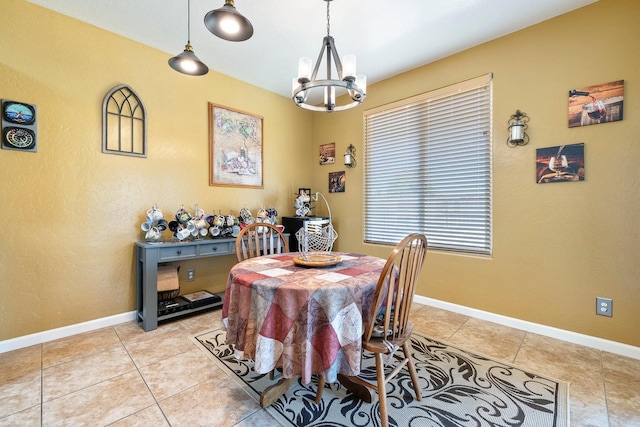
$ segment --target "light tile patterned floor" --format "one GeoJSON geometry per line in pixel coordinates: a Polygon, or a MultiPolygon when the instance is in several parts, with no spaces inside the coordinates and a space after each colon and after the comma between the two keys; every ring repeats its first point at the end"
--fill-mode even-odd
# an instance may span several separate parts
{"type": "MultiPolygon", "coordinates": [[[[277,423],[209,360],[189,339],[194,334],[221,326],[219,310],[163,324],[157,330],[145,333],[136,323],[127,323],[6,353],[0,355],[0,426],[178,426],[271,427],[277,423]]],[[[570,382],[571,426],[640,427],[640,361],[495,324],[427,306],[413,305],[412,318],[418,332],[547,376],[570,382]]]]}

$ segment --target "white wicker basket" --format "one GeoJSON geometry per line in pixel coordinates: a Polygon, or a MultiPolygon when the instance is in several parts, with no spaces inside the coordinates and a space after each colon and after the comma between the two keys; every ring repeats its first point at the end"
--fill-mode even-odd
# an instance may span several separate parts
{"type": "Polygon", "coordinates": [[[325,254],[331,252],[334,243],[338,236],[337,232],[334,229],[331,220],[331,213],[329,205],[326,199],[319,191],[315,196],[315,202],[320,196],[325,201],[329,215],[329,220],[313,221],[306,221],[304,227],[300,228],[295,234],[298,241],[298,248],[301,259],[307,259],[316,258],[318,254],[325,254]]]}

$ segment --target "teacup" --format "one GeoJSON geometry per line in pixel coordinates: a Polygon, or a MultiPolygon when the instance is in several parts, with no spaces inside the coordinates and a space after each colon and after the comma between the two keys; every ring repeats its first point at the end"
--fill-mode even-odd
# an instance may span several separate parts
{"type": "Polygon", "coordinates": [[[148,221],[142,223],[141,226],[142,231],[148,232],[152,227],[152,222],[148,221]]]}
{"type": "Polygon", "coordinates": [[[205,214],[204,210],[196,206],[196,208],[194,212],[194,217],[197,219],[202,219],[204,218],[206,214],[205,214]]]}
{"type": "Polygon", "coordinates": [[[149,222],[152,222],[157,221],[163,218],[163,216],[162,211],[156,208],[152,208],[147,211],[147,218],[149,222]]]}
{"type": "Polygon", "coordinates": [[[197,228],[194,220],[190,220],[186,222],[186,228],[190,231],[188,232],[193,232],[197,228]]]}
{"type": "Polygon", "coordinates": [[[145,236],[145,239],[149,241],[156,241],[160,239],[161,237],[161,233],[155,226],[148,231],[147,232],[145,236]]]}
{"type": "Polygon", "coordinates": [[[179,228],[179,223],[176,221],[170,221],[168,224],[170,231],[175,232],[173,233],[177,232],[180,227],[179,228]]]}
{"type": "Polygon", "coordinates": [[[164,219],[159,219],[156,226],[158,229],[161,232],[167,229],[168,225],[167,221],[164,219]]]}
{"type": "Polygon", "coordinates": [[[245,207],[244,207],[240,210],[240,214],[239,215],[242,221],[246,223],[249,218],[252,218],[252,215],[249,209],[245,207]]]}
{"type": "Polygon", "coordinates": [[[226,225],[229,227],[233,226],[235,222],[235,217],[233,215],[230,215],[226,216],[226,225]]]}
{"type": "Polygon", "coordinates": [[[209,231],[212,236],[215,237],[219,235],[220,233],[220,228],[217,226],[212,226],[214,227],[210,227],[209,231]]]}
{"type": "Polygon", "coordinates": [[[183,228],[176,231],[175,236],[180,240],[182,240],[190,236],[191,234],[191,233],[188,229],[184,228],[183,228]]]}
{"type": "Polygon", "coordinates": [[[210,215],[205,218],[205,219],[207,223],[211,226],[214,226],[215,224],[216,216],[214,215],[210,215]]]}
{"type": "Polygon", "coordinates": [[[186,210],[182,209],[179,209],[176,214],[176,218],[179,222],[183,224],[188,222],[188,221],[192,219],[192,217],[186,210]]]}
{"type": "Polygon", "coordinates": [[[195,227],[198,229],[206,229],[208,222],[203,219],[197,219],[195,222],[195,227]]]}
{"type": "Polygon", "coordinates": [[[208,229],[206,228],[202,228],[198,230],[200,235],[200,236],[204,237],[207,236],[208,232],[208,229]]]}

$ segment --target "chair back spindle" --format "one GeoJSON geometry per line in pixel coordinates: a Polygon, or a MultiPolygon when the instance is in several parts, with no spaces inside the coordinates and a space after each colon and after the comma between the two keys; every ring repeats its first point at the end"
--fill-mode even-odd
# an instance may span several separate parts
{"type": "Polygon", "coordinates": [[[288,242],[284,234],[275,226],[269,223],[253,223],[243,228],[240,233],[236,238],[235,246],[238,262],[242,261],[246,259],[264,255],[289,252],[288,242]]]}

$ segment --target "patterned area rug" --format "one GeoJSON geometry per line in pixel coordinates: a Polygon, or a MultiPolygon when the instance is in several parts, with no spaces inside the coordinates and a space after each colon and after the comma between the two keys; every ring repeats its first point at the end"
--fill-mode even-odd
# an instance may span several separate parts
{"type": "MultiPolygon", "coordinates": [[[[414,333],[412,337],[412,355],[422,390],[422,401],[413,400],[413,387],[406,367],[387,387],[390,425],[419,427],[450,426],[474,427],[485,426],[568,427],[568,384],[527,372],[523,370],[414,333]]],[[[321,403],[314,403],[318,379],[304,386],[298,381],[277,401],[266,410],[284,426],[380,426],[377,393],[371,403],[362,402],[337,383],[326,384],[321,403]]],[[[261,391],[273,383],[268,374],[258,374],[253,371],[253,362],[235,360],[231,346],[225,345],[225,330],[214,330],[195,335],[194,340],[214,362],[239,384],[258,402],[261,391]]],[[[370,353],[365,352],[361,377],[375,382],[375,363],[370,353]]]]}

